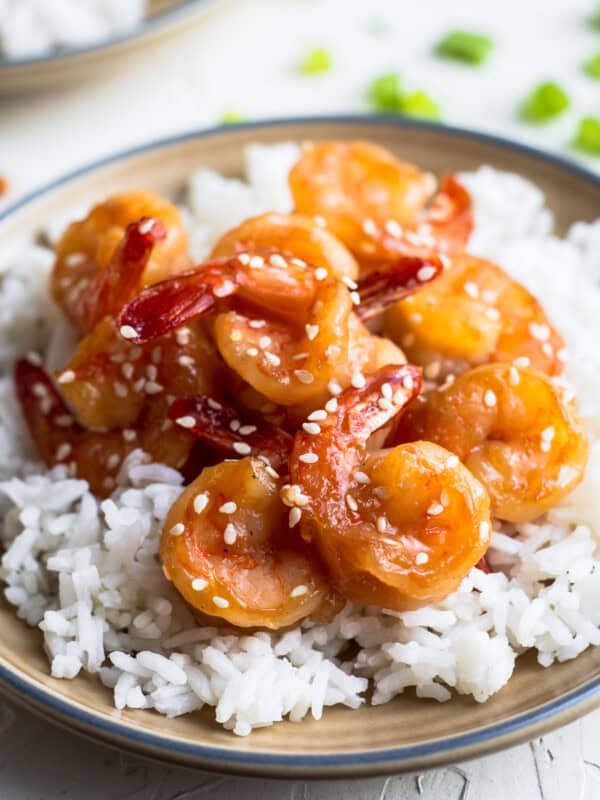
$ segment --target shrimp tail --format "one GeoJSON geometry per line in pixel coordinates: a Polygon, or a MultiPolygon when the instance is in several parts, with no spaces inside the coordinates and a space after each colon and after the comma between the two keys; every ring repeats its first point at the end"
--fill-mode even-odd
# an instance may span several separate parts
{"type": "Polygon", "coordinates": [[[355,310],[358,316],[364,321],[380,314],[388,307],[392,305],[397,301],[413,293],[423,286],[436,279],[443,271],[443,258],[436,256],[424,258],[406,256],[400,258],[386,269],[374,271],[359,280],[358,287],[360,303],[355,310]]]}
{"type": "Polygon", "coordinates": [[[287,474],[289,457],[294,437],[280,428],[269,424],[261,419],[252,420],[251,424],[240,421],[238,411],[233,407],[204,396],[176,399],[169,408],[169,416],[171,420],[180,425],[185,422],[184,426],[201,441],[210,446],[228,458],[238,458],[248,455],[265,457],[273,468],[287,474]]]}
{"type": "Polygon", "coordinates": [[[86,303],[92,327],[105,316],[114,314],[127,302],[133,298],[139,289],[142,276],[150,259],[155,244],[166,239],[167,234],[164,224],[159,220],[143,216],[140,220],[129,225],[120,243],[106,268],[98,272],[86,298],[86,303]]]}
{"type": "Polygon", "coordinates": [[[474,222],[471,197],[468,191],[460,182],[455,174],[447,174],[441,181],[440,188],[427,212],[427,221],[432,227],[434,236],[442,236],[446,241],[465,246],[474,228],[474,222]]]}
{"type": "Polygon", "coordinates": [[[14,364],[14,380],[18,399],[28,430],[42,458],[49,466],[61,461],[59,445],[65,438],[68,429],[69,439],[73,439],[73,433],[80,429],[54,385],[50,377],[43,368],[28,358],[21,358],[14,364]]]}

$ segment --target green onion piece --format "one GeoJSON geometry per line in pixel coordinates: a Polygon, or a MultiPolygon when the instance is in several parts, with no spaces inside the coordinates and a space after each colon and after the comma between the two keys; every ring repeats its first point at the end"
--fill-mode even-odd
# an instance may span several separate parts
{"type": "Polygon", "coordinates": [[[492,39],[484,35],[467,31],[455,31],[450,33],[439,42],[436,49],[437,54],[443,57],[458,60],[473,65],[478,65],[484,62],[489,55],[493,47],[493,43],[492,39]]]}
{"type": "Polygon", "coordinates": [[[592,15],[589,20],[591,26],[595,28],[600,30],[600,5],[592,15]]]}
{"type": "Polygon", "coordinates": [[[583,68],[586,74],[592,78],[598,80],[600,79],[600,51],[598,51],[584,63],[583,68]]]}
{"type": "Polygon", "coordinates": [[[322,48],[313,48],[306,56],[299,65],[299,72],[304,75],[316,75],[328,72],[332,67],[332,58],[328,50],[322,48]]]}
{"type": "Polygon", "coordinates": [[[574,143],[575,147],[585,153],[596,156],[600,156],[600,118],[591,117],[587,117],[582,119],[578,127],[574,143]]]}
{"type": "Polygon", "coordinates": [[[224,112],[221,118],[221,125],[235,124],[243,121],[244,117],[238,112],[234,110],[231,110],[224,112]]]}
{"type": "Polygon", "coordinates": [[[553,82],[545,82],[535,87],[524,103],[521,109],[521,115],[527,121],[536,123],[541,122],[545,122],[555,118],[561,114],[569,107],[570,103],[568,96],[562,88],[557,84],[553,82]]]}
{"type": "Polygon", "coordinates": [[[397,73],[386,73],[379,76],[373,80],[369,87],[368,92],[369,101],[376,111],[389,112],[398,112],[401,108],[403,98],[403,94],[400,87],[400,81],[397,73]]]}
{"type": "Polygon", "coordinates": [[[402,100],[400,112],[409,116],[433,120],[439,120],[441,117],[439,106],[431,97],[421,90],[417,90],[404,96],[402,100]]]}

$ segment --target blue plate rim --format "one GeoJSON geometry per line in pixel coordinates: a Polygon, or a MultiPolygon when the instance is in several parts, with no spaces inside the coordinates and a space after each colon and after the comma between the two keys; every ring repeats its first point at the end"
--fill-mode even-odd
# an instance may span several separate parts
{"type": "MultiPolygon", "coordinates": [[[[505,738],[510,736],[510,745],[526,739],[540,726],[551,727],[566,722],[600,704],[600,675],[554,701],[527,712],[464,734],[414,745],[344,754],[283,755],[221,748],[201,744],[189,744],[142,731],[101,717],[41,689],[9,667],[0,663],[0,683],[17,691],[22,701],[59,722],[74,722],[79,730],[88,736],[96,734],[106,744],[115,743],[163,760],[224,772],[282,777],[339,777],[342,770],[345,776],[382,774],[424,767],[423,762],[447,763],[457,756],[463,758],[482,754],[501,747],[505,738]]],[[[368,124],[395,128],[442,132],[451,136],[466,138],[516,152],[553,166],[585,180],[600,188],[600,176],[571,160],[504,137],[465,128],[383,115],[346,114],[267,119],[189,131],[132,147],[84,165],[29,193],[0,213],[0,223],[24,207],[59,187],[95,170],[128,158],[197,139],[204,139],[231,133],[289,126],[368,124]]]]}

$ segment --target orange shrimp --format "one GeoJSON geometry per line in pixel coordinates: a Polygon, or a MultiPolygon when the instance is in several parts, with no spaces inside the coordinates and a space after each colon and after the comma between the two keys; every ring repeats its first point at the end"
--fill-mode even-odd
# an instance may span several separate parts
{"type": "MultiPolygon", "coordinates": [[[[129,225],[141,219],[145,222],[140,231],[140,237],[156,233],[157,245],[140,270],[134,270],[135,279],[122,274],[120,279],[128,282],[128,289],[133,291],[149,284],[154,283],[191,266],[186,235],[179,210],[154,193],[146,190],[141,190],[112,196],[92,209],[85,219],[73,223],[68,227],[55,247],[56,260],[50,282],[51,294],[69,319],[82,331],[88,331],[105,314],[116,311],[115,302],[119,298],[106,290],[111,281],[107,275],[129,225]]],[[[132,294],[121,299],[127,301],[132,294]]]]}
{"type": "Polygon", "coordinates": [[[88,481],[93,492],[99,496],[106,496],[114,489],[117,475],[126,456],[135,449],[142,449],[157,461],[179,469],[185,466],[196,438],[184,429],[171,423],[166,417],[166,409],[161,402],[150,408],[136,427],[106,432],[87,431],[77,423],[47,374],[39,364],[27,359],[21,359],[15,363],[14,378],[21,409],[31,435],[41,457],[49,467],[64,463],[70,474],[88,481]]]}
{"type": "Polygon", "coordinates": [[[161,554],[165,575],[194,609],[202,613],[219,617],[238,627],[262,627],[277,629],[293,624],[310,615],[328,619],[341,605],[331,589],[317,554],[287,524],[285,507],[278,496],[282,482],[264,462],[256,458],[245,457],[238,461],[228,461],[205,469],[177,500],[167,516],[161,539],[161,554]]]}
{"type": "Polygon", "coordinates": [[[450,175],[443,180],[438,194],[434,196],[436,182],[432,174],[422,172],[412,165],[398,161],[390,152],[379,146],[363,142],[332,141],[306,144],[300,159],[288,175],[296,211],[321,217],[329,230],[349,248],[365,271],[403,255],[427,256],[436,253],[454,252],[464,248],[472,231],[473,223],[470,195],[454,176],[450,175]]]}
{"type": "MultiPolygon", "coordinates": [[[[353,309],[364,318],[381,311],[386,304],[417,289],[435,278],[443,268],[439,259],[401,259],[381,277],[376,275],[363,285],[364,295],[359,294],[358,284],[340,281],[277,254],[245,254],[207,263],[194,270],[146,289],[123,309],[119,317],[120,334],[134,342],[144,342],[173,330],[193,318],[214,313],[213,332],[218,350],[226,362],[242,379],[270,401],[285,406],[318,404],[328,396],[332,380],[341,387],[349,385],[353,377],[378,359],[383,348],[389,357],[392,350],[375,342],[353,309]]],[[[403,362],[404,356],[394,347],[398,359],[403,362]]]]}
{"type": "Polygon", "coordinates": [[[560,335],[550,323],[538,301],[520,284],[491,262],[465,254],[451,257],[442,277],[416,294],[403,300],[386,311],[384,327],[386,335],[402,346],[411,361],[425,367],[425,376],[434,378],[462,372],[469,367],[495,361],[506,362],[514,361],[552,375],[558,375],[563,371],[564,343],[560,335]]]}
{"type": "Polygon", "coordinates": [[[269,248],[272,248],[290,258],[296,258],[326,270],[328,274],[341,278],[343,276],[354,280],[358,275],[358,264],[352,255],[340,241],[310,217],[299,214],[284,214],[269,212],[262,215],[247,219],[236,228],[224,234],[212,250],[211,259],[247,252],[251,253],[269,248]]]}
{"type": "Polygon", "coordinates": [[[433,391],[415,401],[400,420],[394,440],[400,442],[427,439],[455,453],[486,488],[490,496],[493,515],[515,523],[530,520],[540,516],[575,488],[583,477],[588,455],[587,438],[572,401],[544,375],[529,369],[507,364],[490,364],[465,372],[445,389],[433,391]]]}
{"type": "Polygon", "coordinates": [[[420,369],[409,365],[384,368],[368,378],[363,389],[346,391],[324,409],[312,414],[296,434],[290,462],[290,482],[282,491],[282,498],[301,527],[302,536],[319,549],[336,589],[348,599],[398,610],[416,608],[441,599],[456,589],[464,576],[479,561],[488,547],[491,530],[488,493],[452,453],[431,442],[419,441],[386,450],[368,450],[370,436],[395,417],[420,390],[420,369]]]}

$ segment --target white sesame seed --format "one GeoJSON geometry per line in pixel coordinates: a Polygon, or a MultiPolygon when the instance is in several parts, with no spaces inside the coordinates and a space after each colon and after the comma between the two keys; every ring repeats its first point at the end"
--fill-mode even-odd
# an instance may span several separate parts
{"type": "Polygon", "coordinates": [[[122,338],[127,339],[132,339],[137,337],[137,332],[132,326],[126,325],[120,326],[120,334],[122,338]]]}
{"type": "Polygon", "coordinates": [[[299,456],[299,460],[303,462],[308,464],[312,464],[318,462],[319,458],[317,454],[311,452],[307,452],[299,456]]]}
{"type": "Polygon", "coordinates": [[[238,329],[233,329],[235,330],[232,330],[229,337],[231,341],[236,342],[240,342],[243,340],[244,336],[242,332],[238,329]]]}
{"type": "Polygon", "coordinates": [[[236,432],[240,430],[241,424],[240,420],[236,419],[234,419],[229,423],[229,427],[232,431],[236,432]]]}
{"type": "Polygon", "coordinates": [[[305,268],[307,266],[306,262],[301,259],[297,258],[292,258],[290,263],[301,268],[305,268]]]}
{"type": "Polygon", "coordinates": [[[226,514],[231,514],[237,512],[237,504],[233,501],[227,501],[218,508],[219,512],[226,514]]]}
{"type": "Polygon", "coordinates": [[[410,390],[414,387],[414,383],[413,379],[411,375],[405,375],[402,380],[402,384],[405,389],[410,390]]]}
{"type": "Polygon", "coordinates": [[[249,265],[251,259],[248,253],[242,253],[238,255],[238,260],[242,265],[247,266],[249,265]]]}
{"type": "Polygon", "coordinates": [[[318,409],[314,411],[307,417],[308,421],[313,422],[324,421],[327,417],[327,412],[322,409],[318,409]]]}
{"type": "Polygon", "coordinates": [[[374,220],[370,219],[371,218],[367,218],[363,220],[362,225],[363,232],[369,236],[375,237],[378,233],[378,230],[374,220]]]}
{"type": "Polygon", "coordinates": [[[159,346],[155,346],[152,351],[151,356],[152,362],[155,364],[159,364],[162,359],[162,348],[159,346]]]}
{"type": "Polygon", "coordinates": [[[383,397],[389,400],[392,399],[393,393],[391,385],[388,383],[384,383],[381,387],[381,393],[383,397]]]}
{"type": "Polygon", "coordinates": [[[176,523],[169,531],[171,535],[176,537],[182,535],[185,529],[185,528],[184,524],[180,522],[181,523],[176,523]]]}
{"type": "Polygon", "coordinates": [[[320,330],[319,325],[307,324],[305,328],[308,340],[313,341],[318,335],[320,330]]]}
{"type": "Polygon", "coordinates": [[[444,507],[441,503],[437,502],[432,502],[427,510],[427,514],[431,516],[436,516],[442,513],[444,509],[444,507]]]}
{"type": "Polygon", "coordinates": [[[554,426],[547,426],[541,433],[541,437],[543,440],[552,441],[555,436],[555,430],[554,426]]]}
{"type": "Polygon", "coordinates": [[[72,446],[68,443],[64,442],[59,445],[56,451],[55,456],[56,460],[60,461],[69,456],[72,451],[72,446]]]}
{"type": "Polygon", "coordinates": [[[281,360],[279,356],[271,352],[268,351],[263,354],[265,358],[272,366],[278,366],[281,364],[281,360]]]}
{"type": "Polygon", "coordinates": [[[292,528],[296,526],[300,520],[302,515],[301,509],[297,507],[290,508],[288,523],[289,527],[292,528]]]}
{"type": "Polygon", "coordinates": [[[116,381],[112,384],[116,395],[121,398],[126,398],[129,393],[127,386],[120,382],[116,381]]]}
{"type": "Polygon", "coordinates": [[[491,408],[497,405],[497,399],[496,395],[492,390],[488,389],[484,395],[484,403],[487,407],[491,408]]]}
{"type": "Polygon", "coordinates": [[[302,425],[304,431],[311,435],[315,435],[320,434],[321,430],[320,426],[316,423],[312,422],[307,422],[302,425]]]}
{"type": "Polygon", "coordinates": [[[350,494],[346,494],[345,498],[347,506],[353,511],[357,511],[358,507],[358,505],[355,499],[350,494]]]}
{"type": "Polygon", "coordinates": [[[547,341],[542,343],[542,352],[550,358],[554,356],[554,350],[552,346],[549,341],[548,343],[547,341]]]}
{"type": "Polygon", "coordinates": [[[427,378],[433,380],[439,376],[441,369],[441,363],[438,361],[433,361],[424,368],[424,373],[427,378]]]}
{"type": "Polygon", "coordinates": [[[204,579],[200,578],[192,579],[191,586],[194,591],[202,591],[208,587],[208,581],[204,579]]]}
{"type": "Polygon", "coordinates": [[[339,395],[342,391],[342,388],[338,381],[333,379],[328,382],[328,389],[331,394],[335,396],[339,395]]]}
{"type": "Polygon", "coordinates": [[[256,432],[257,428],[257,426],[253,425],[244,425],[239,428],[239,434],[243,436],[251,435],[252,433],[256,432]]]}
{"type": "Polygon", "coordinates": [[[138,229],[141,234],[145,234],[149,233],[156,222],[156,220],[150,217],[138,226],[138,229]]]}
{"type": "Polygon", "coordinates": [[[264,320],[252,320],[248,323],[251,328],[255,329],[259,329],[266,326],[266,321],[264,320]]]}
{"type": "MultiPolygon", "coordinates": [[[[248,264],[251,268],[256,269],[260,268],[264,266],[264,258],[260,256],[256,255],[250,258],[248,264]]],[[[278,266],[275,263],[274,266],[278,266]]],[[[284,265],[285,267],[285,262],[284,265]]]]}
{"type": "Polygon", "coordinates": [[[560,361],[565,362],[567,361],[568,355],[567,349],[563,347],[563,348],[558,349],[556,352],[556,356],[560,361]]]}
{"type": "Polygon", "coordinates": [[[108,469],[113,469],[121,462],[121,457],[117,453],[113,453],[107,458],[106,465],[108,469]]]}
{"type": "Polygon", "coordinates": [[[458,466],[459,464],[459,459],[456,455],[452,454],[447,459],[444,465],[448,468],[454,468],[458,466]]]}
{"type": "Polygon", "coordinates": [[[378,401],[378,405],[382,410],[387,411],[394,411],[394,406],[392,401],[384,397],[380,397],[378,401]]]}
{"type": "Polygon", "coordinates": [[[289,507],[299,506],[302,507],[308,505],[310,501],[310,497],[302,493],[301,487],[297,484],[285,484],[280,491],[280,496],[283,503],[289,507]]]}
{"type": "Polygon", "coordinates": [[[237,531],[235,527],[232,523],[228,523],[225,528],[224,535],[224,542],[228,545],[233,545],[237,539],[237,531]]]}
{"type": "Polygon", "coordinates": [[[246,354],[250,357],[255,357],[258,355],[259,351],[256,347],[251,347],[246,350],[246,354]]]}
{"type": "Polygon", "coordinates": [[[511,366],[509,370],[509,381],[512,386],[517,386],[520,382],[520,378],[518,370],[515,366],[511,366]]]}
{"type": "Polygon", "coordinates": [[[229,607],[229,601],[219,596],[213,596],[212,600],[215,605],[220,608],[224,609],[229,607]]]}
{"type": "Polygon", "coordinates": [[[269,464],[267,464],[265,468],[266,473],[271,477],[274,479],[278,479],[280,476],[278,472],[269,464]]]}
{"type": "MultiPolygon", "coordinates": [[[[155,381],[157,377],[158,373],[157,368],[154,364],[151,364],[146,367],[146,375],[150,381],[155,381]]],[[[132,367],[133,371],[133,365],[129,365],[132,367]]]]}
{"type": "Polygon", "coordinates": [[[376,525],[378,532],[383,533],[386,531],[388,525],[388,521],[385,515],[378,516],[376,521],[376,525]]]}
{"type": "Polygon", "coordinates": [[[418,282],[426,282],[430,280],[434,277],[436,273],[436,269],[430,265],[426,265],[419,269],[416,275],[418,282]]]}
{"type": "Polygon", "coordinates": [[[490,535],[490,524],[486,521],[481,521],[479,528],[479,532],[480,542],[484,542],[488,540],[490,535]]]}
{"type": "Polygon", "coordinates": [[[354,471],[354,479],[360,484],[366,485],[370,483],[370,479],[366,473],[362,471],[354,471]]]}
{"type": "Polygon", "coordinates": [[[351,293],[350,291],[350,296],[351,300],[354,305],[360,305],[361,299],[359,293],[356,291],[352,291],[351,293]]]}
{"type": "Polygon", "coordinates": [[[403,235],[403,230],[400,224],[395,220],[390,219],[386,221],[384,227],[387,233],[391,236],[395,238],[399,238],[403,235]]]}
{"type": "Polygon", "coordinates": [[[444,508],[448,507],[450,503],[450,499],[448,493],[445,489],[442,489],[441,493],[440,494],[440,502],[444,508]]]}
{"type": "Polygon", "coordinates": [[[129,429],[124,429],[122,432],[123,439],[127,442],[131,442],[135,440],[137,437],[137,433],[135,430],[129,429]]]}
{"type": "Polygon", "coordinates": [[[73,416],[66,414],[57,416],[54,420],[55,424],[61,427],[69,427],[73,424],[74,420],[73,416]]]}
{"type": "Polygon", "coordinates": [[[176,341],[179,346],[185,346],[189,344],[190,338],[190,332],[189,328],[184,327],[176,330],[175,335],[176,341]]]}
{"type": "Polygon", "coordinates": [[[200,493],[195,496],[193,504],[194,511],[198,514],[202,513],[208,505],[209,501],[208,495],[205,493],[200,493]]]}
{"type": "Polygon", "coordinates": [[[325,410],[329,413],[335,413],[338,409],[338,402],[336,398],[332,396],[325,404],[325,410]]]}
{"type": "Polygon", "coordinates": [[[479,288],[476,283],[471,281],[467,281],[464,285],[464,290],[470,297],[474,299],[478,298],[479,294],[479,288]]]}
{"type": "Polygon", "coordinates": [[[543,452],[550,452],[552,446],[551,441],[542,439],[540,445],[540,450],[543,452]]]}
{"type": "Polygon", "coordinates": [[[359,389],[364,388],[366,384],[366,380],[364,376],[360,373],[356,373],[352,375],[351,384],[354,388],[359,389]]]}
{"type": "Polygon", "coordinates": [[[324,217],[320,215],[315,215],[314,214],[313,219],[316,225],[320,227],[326,227],[326,221],[324,217]]]}
{"type": "Polygon", "coordinates": [[[427,553],[423,552],[418,552],[415,558],[415,563],[418,565],[422,565],[426,564],[429,560],[429,557],[427,553]]]}
{"type": "Polygon", "coordinates": [[[85,262],[87,258],[85,254],[81,252],[72,253],[65,257],[65,262],[67,266],[72,267],[78,266],[85,262]]]}
{"type": "Polygon", "coordinates": [[[193,367],[195,364],[195,359],[188,355],[180,355],[177,360],[179,365],[189,368],[193,367]]]}
{"type": "Polygon", "coordinates": [[[495,308],[490,307],[486,309],[485,313],[487,317],[491,320],[496,321],[500,319],[500,312],[495,308]]]}
{"type": "Polygon", "coordinates": [[[373,493],[379,498],[385,500],[390,498],[390,494],[387,488],[382,486],[377,486],[373,489],[373,493]]]}
{"type": "Polygon", "coordinates": [[[158,394],[162,392],[164,388],[164,386],[154,381],[147,381],[144,387],[144,391],[150,395],[158,394]]]}
{"type": "Polygon", "coordinates": [[[307,586],[301,584],[296,586],[290,593],[290,597],[295,598],[300,597],[308,593],[308,589],[307,586]]]}
{"type": "Polygon", "coordinates": [[[517,358],[513,362],[516,367],[524,368],[528,368],[530,365],[530,361],[529,357],[526,356],[522,356],[517,358]]]}
{"type": "Polygon", "coordinates": [[[133,376],[134,372],[134,365],[130,362],[124,362],[121,368],[121,372],[123,376],[126,380],[130,380],[133,376]]]}
{"type": "Polygon", "coordinates": [[[70,383],[74,381],[76,377],[74,370],[66,370],[58,376],[57,381],[60,384],[66,384],[70,383]]]}
{"type": "Polygon", "coordinates": [[[196,425],[196,421],[194,417],[190,416],[182,416],[175,420],[177,425],[184,428],[192,428],[196,425]]]}
{"type": "Polygon", "coordinates": [[[115,479],[109,476],[104,479],[102,483],[103,483],[103,487],[107,489],[112,489],[116,484],[115,479]]]}
{"type": "Polygon", "coordinates": [[[531,333],[532,337],[540,341],[544,341],[548,339],[550,335],[550,330],[547,324],[537,324],[532,322],[529,326],[529,332],[531,333]]]}
{"type": "Polygon", "coordinates": [[[327,278],[328,274],[327,269],[323,268],[324,267],[320,267],[315,270],[315,277],[317,281],[321,281],[327,278]]]}
{"type": "Polygon", "coordinates": [[[265,349],[271,345],[272,341],[271,337],[267,336],[262,336],[259,340],[258,344],[261,349],[265,349]]]}
{"type": "Polygon", "coordinates": [[[314,382],[314,377],[313,373],[307,370],[294,370],[294,375],[301,383],[306,384],[310,384],[314,382]]]}
{"type": "Polygon", "coordinates": [[[237,453],[244,456],[251,454],[251,447],[247,443],[243,442],[234,442],[232,446],[233,450],[237,453]]]}
{"type": "Polygon", "coordinates": [[[274,254],[269,257],[269,261],[272,266],[276,267],[285,268],[287,267],[287,263],[286,259],[279,254],[274,254]]]}
{"type": "Polygon", "coordinates": [[[136,347],[132,348],[129,354],[129,358],[134,361],[138,359],[142,356],[143,352],[142,348],[138,346],[134,346],[136,347]]]}
{"type": "Polygon", "coordinates": [[[349,289],[354,290],[358,289],[358,284],[352,279],[348,276],[344,275],[341,278],[342,281],[349,289]]]}
{"type": "Polygon", "coordinates": [[[228,296],[232,294],[235,290],[235,285],[231,280],[225,279],[222,283],[213,288],[213,294],[218,298],[223,298],[228,296]]]}

